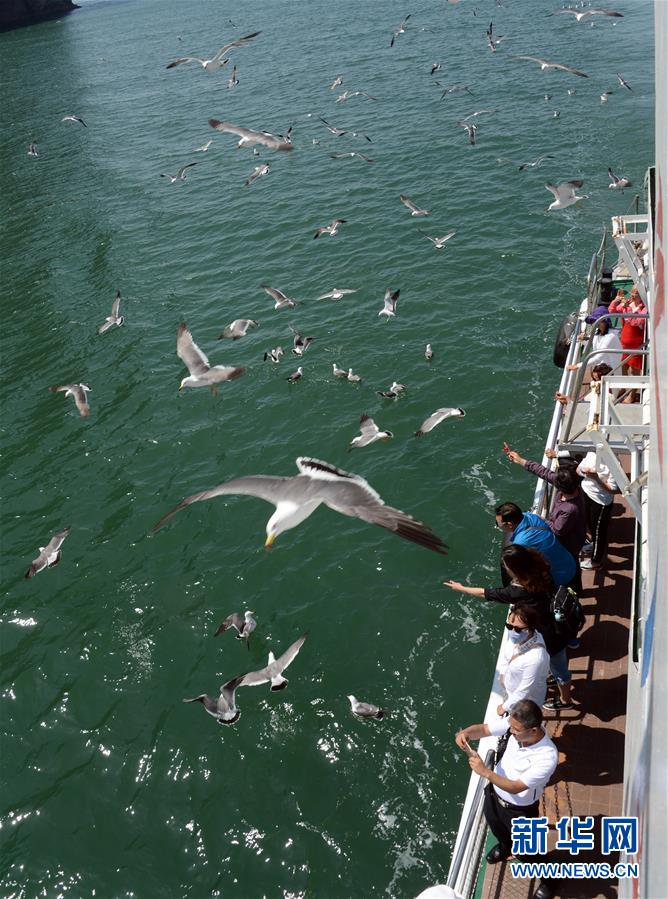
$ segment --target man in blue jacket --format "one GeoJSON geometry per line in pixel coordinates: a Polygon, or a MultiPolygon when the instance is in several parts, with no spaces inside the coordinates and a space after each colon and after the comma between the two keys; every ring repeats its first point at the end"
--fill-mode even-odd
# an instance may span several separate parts
{"type": "Polygon", "coordinates": [[[570,584],[576,573],[577,563],[571,554],[560,542],[546,521],[538,515],[530,512],[523,513],[515,503],[507,502],[498,506],[495,511],[496,526],[503,531],[508,542],[534,549],[542,554],[550,566],[553,581],[557,586],[570,584]]]}

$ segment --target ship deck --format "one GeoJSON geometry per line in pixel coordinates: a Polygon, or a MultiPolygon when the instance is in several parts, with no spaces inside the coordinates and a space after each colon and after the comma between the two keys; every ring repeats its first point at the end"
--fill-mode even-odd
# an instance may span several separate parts
{"type": "MultiPolygon", "coordinates": [[[[598,834],[600,817],[622,815],[628,652],[631,606],[635,531],[635,519],[624,502],[617,495],[613,508],[607,566],[598,570],[582,570],[583,592],[581,600],[586,612],[586,624],[580,634],[580,648],[569,651],[573,685],[573,708],[559,713],[546,713],[546,729],[559,750],[559,765],[543,796],[540,813],[548,818],[550,829],[548,844],[552,851],[542,861],[617,861],[614,856],[603,857],[597,848],[591,852],[580,852],[577,857],[553,849],[556,839],[555,822],[562,816],[594,816],[594,832],[598,834]]],[[[537,880],[514,880],[509,864],[486,865],[484,879],[479,880],[476,896],[486,899],[530,899],[538,885],[537,880]]],[[[610,899],[617,896],[617,881],[573,880],[555,884],[556,896],[562,899],[610,899]]],[[[489,834],[485,852],[493,845],[495,839],[489,834]]]]}

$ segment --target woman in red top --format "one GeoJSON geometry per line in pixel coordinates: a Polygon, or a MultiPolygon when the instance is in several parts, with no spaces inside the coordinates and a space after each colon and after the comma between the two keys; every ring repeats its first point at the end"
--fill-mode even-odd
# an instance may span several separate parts
{"type": "MultiPolygon", "coordinates": [[[[620,338],[622,348],[628,350],[637,349],[643,346],[645,339],[646,318],[624,317],[620,338]]],[[[636,287],[634,287],[629,298],[623,296],[614,298],[609,308],[609,313],[635,313],[639,315],[646,314],[647,310],[636,287]]],[[[643,356],[636,354],[622,355],[622,374],[638,376],[642,374],[643,356]]],[[[628,403],[637,401],[637,395],[635,390],[622,401],[628,403]]]]}

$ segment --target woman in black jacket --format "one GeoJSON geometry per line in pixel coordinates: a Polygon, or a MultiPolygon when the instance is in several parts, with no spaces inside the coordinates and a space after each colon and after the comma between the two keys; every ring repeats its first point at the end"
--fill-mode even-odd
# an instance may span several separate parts
{"type": "Polygon", "coordinates": [[[544,709],[557,711],[572,707],[571,696],[571,675],[569,671],[566,650],[568,635],[558,633],[554,625],[551,608],[551,602],[556,590],[551,578],[549,565],[541,553],[520,545],[510,544],[503,551],[501,559],[503,568],[507,571],[510,581],[509,585],[493,588],[471,587],[453,580],[445,581],[444,586],[492,602],[507,604],[521,603],[535,606],[539,613],[540,622],[539,628],[550,656],[550,669],[559,689],[559,697],[544,703],[544,709]]]}

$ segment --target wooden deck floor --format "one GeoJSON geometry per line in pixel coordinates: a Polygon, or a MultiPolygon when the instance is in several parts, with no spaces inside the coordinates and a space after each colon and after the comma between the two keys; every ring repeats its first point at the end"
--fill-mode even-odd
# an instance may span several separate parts
{"type": "MultiPolygon", "coordinates": [[[[595,571],[583,571],[583,605],[587,614],[586,625],[580,635],[580,648],[569,651],[573,683],[573,709],[558,713],[547,713],[547,730],[559,749],[559,765],[543,796],[540,814],[548,817],[550,825],[550,847],[556,842],[555,821],[562,816],[595,816],[595,833],[601,816],[620,815],[622,811],[626,693],[635,520],[618,497],[613,506],[607,567],[595,571]]],[[[529,899],[538,885],[535,881],[513,879],[509,864],[487,865],[481,895],[485,899],[529,899]]],[[[574,880],[558,883],[556,895],[562,899],[610,899],[617,896],[617,881],[574,880]]],[[[617,861],[614,856],[603,857],[597,849],[592,852],[580,852],[576,861],[617,861]]],[[[575,861],[574,856],[553,850],[544,861],[575,861]]],[[[488,837],[488,849],[494,838],[488,837]]]]}

